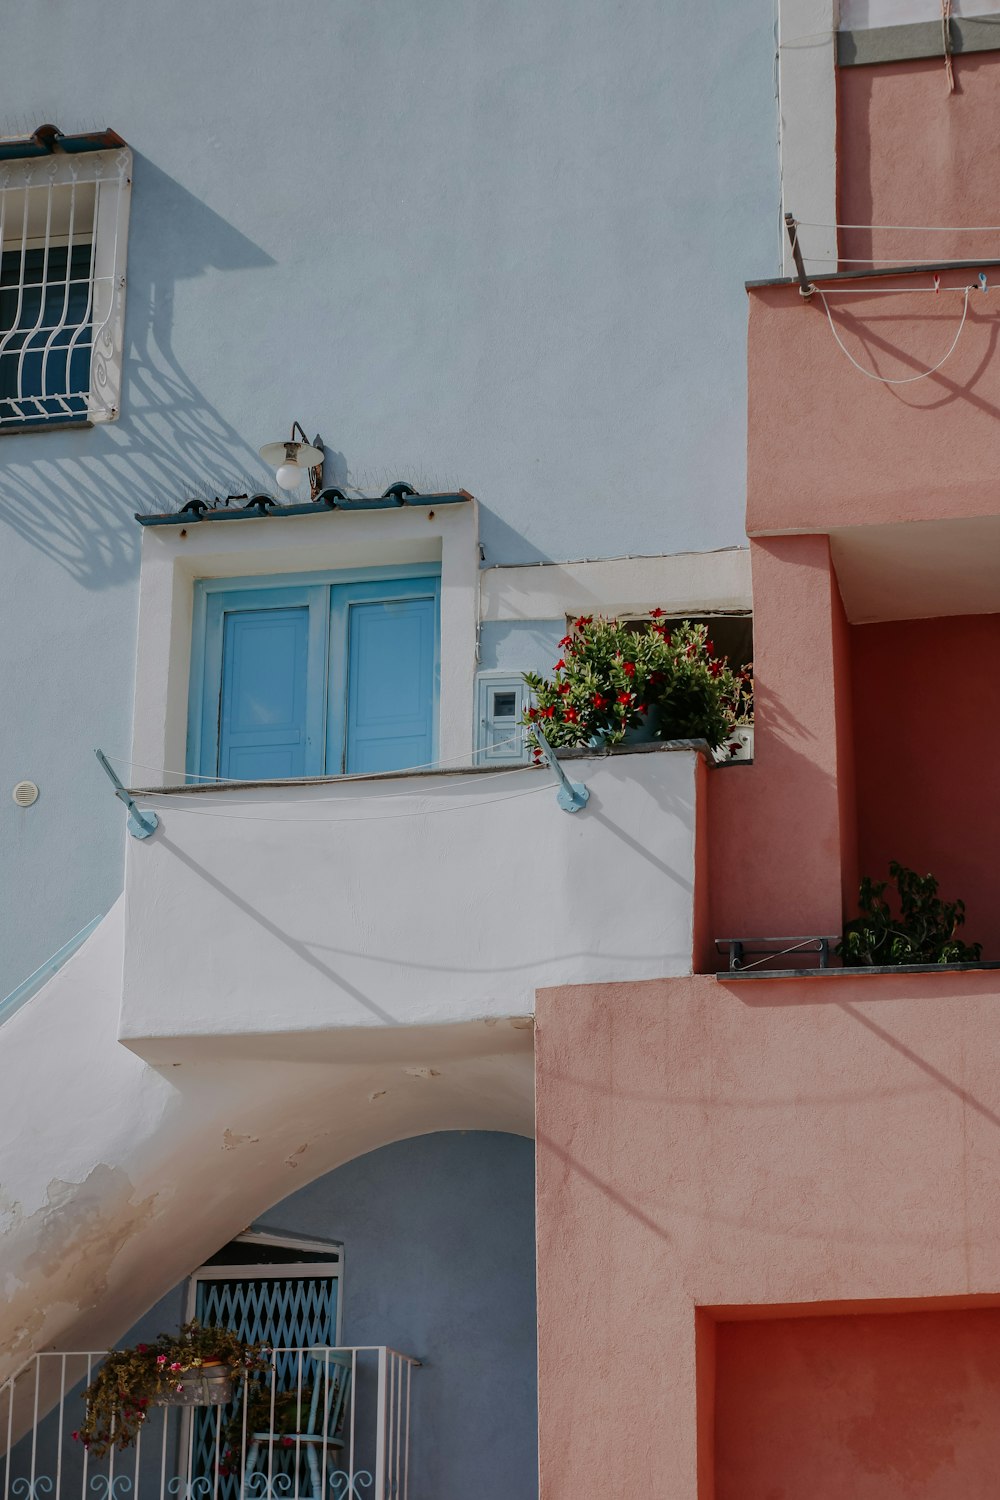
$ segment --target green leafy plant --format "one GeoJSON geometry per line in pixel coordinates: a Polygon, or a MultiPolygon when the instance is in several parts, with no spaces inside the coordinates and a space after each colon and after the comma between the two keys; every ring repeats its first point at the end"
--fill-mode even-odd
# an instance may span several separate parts
{"type": "Polygon", "coordinates": [[[655,739],[704,739],[714,748],[723,744],[735,723],[749,723],[752,716],[752,687],[749,671],[737,673],[716,653],[705,626],[684,621],[671,632],[663,623],[664,610],[653,609],[648,627],[640,630],[619,620],[581,616],[559,644],[564,653],[548,679],[532,673],[523,674],[535,700],[522,721],[530,728],[525,740],[538,759],[541,750],[533,728],[538,725],[551,747],[602,743],[617,744],[651,716],[655,739]]]}
{"type": "Polygon", "coordinates": [[[244,1433],[250,1443],[255,1432],[266,1431],[276,1434],[278,1448],[291,1448],[294,1442],[292,1434],[304,1432],[313,1395],[313,1386],[306,1385],[300,1390],[276,1391],[272,1397],[271,1385],[250,1379],[245,1383],[243,1395],[224,1430],[220,1469],[220,1475],[239,1474],[242,1470],[244,1433]]]}
{"type": "Polygon", "coordinates": [[[161,1333],[155,1341],[109,1352],[94,1379],[84,1393],[85,1418],[73,1437],[87,1447],[93,1457],[101,1458],[114,1449],[125,1450],[134,1443],[148,1415],[148,1408],[172,1391],[181,1390],[181,1377],[190,1372],[222,1364],[234,1377],[270,1367],[269,1353],[260,1345],[243,1341],[227,1328],[202,1327],[196,1320],[183,1325],[177,1334],[161,1333]]]}
{"type": "Polygon", "coordinates": [[[921,876],[892,860],[888,868],[895,885],[895,900],[890,904],[885,895],[889,882],[874,882],[869,876],[862,879],[859,892],[859,905],[862,915],[847,923],[837,951],[847,966],[890,966],[910,964],[943,964],[979,961],[982,949],[981,943],[967,944],[956,938],[956,932],[965,923],[965,906],[962,900],[946,902],[937,897],[938,883],[932,875],[921,876]]]}

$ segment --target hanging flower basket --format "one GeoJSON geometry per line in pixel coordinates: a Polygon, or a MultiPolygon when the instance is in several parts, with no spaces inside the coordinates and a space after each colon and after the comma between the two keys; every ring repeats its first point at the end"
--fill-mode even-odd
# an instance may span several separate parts
{"type": "Polygon", "coordinates": [[[179,1374],[173,1387],[164,1391],[154,1399],[154,1404],[162,1406],[193,1406],[202,1407],[227,1405],[232,1401],[234,1392],[233,1372],[226,1363],[205,1361],[199,1368],[192,1368],[179,1374]]]}
{"type": "Polygon", "coordinates": [[[271,1368],[271,1354],[260,1345],[247,1343],[226,1328],[204,1328],[192,1321],[173,1334],[162,1334],[153,1342],[110,1351],[84,1394],[84,1419],[74,1437],[88,1449],[92,1458],[101,1459],[113,1450],[123,1451],[135,1443],[151,1406],[220,1406],[233,1400],[235,1379],[271,1368]]]}

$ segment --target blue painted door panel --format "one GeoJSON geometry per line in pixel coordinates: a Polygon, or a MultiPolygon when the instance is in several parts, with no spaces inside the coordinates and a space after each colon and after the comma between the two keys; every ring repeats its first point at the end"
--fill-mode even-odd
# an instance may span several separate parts
{"type": "Polygon", "coordinates": [[[400,769],[431,763],[435,756],[439,665],[438,576],[421,576],[245,587],[210,588],[196,598],[188,762],[193,779],[269,780],[400,769]]]}
{"type": "Polygon", "coordinates": [[[435,601],[434,597],[350,603],[348,619],[348,701],[345,770],[349,773],[386,771],[429,764],[433,758],[435,643],[435,601]]]}
{"type": "Polygon", "coordinates": [[[231,611],[226,613],[223,640],[223,673],[219,729],[219,775],[228,778],[251,780],[298,777],[306,774],[308,613],[307,607],[231,611]]]}

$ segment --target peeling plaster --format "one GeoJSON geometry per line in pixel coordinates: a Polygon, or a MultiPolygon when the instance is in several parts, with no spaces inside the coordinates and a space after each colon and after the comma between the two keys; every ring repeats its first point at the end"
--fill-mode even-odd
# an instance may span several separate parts
{"type": "Polygon", "coordinates": [[[155,1191],[133,1202],[134,1187],[125,1169],[100,1163],[78,1184],[54,1178],[48,1185],[45,1204],[34,1213],[23,1218],[17,1204],[7,1233],[21,1252],[21,1261],[7,1266],[7,1276],[15,1276],[19,1290],[8,1301],[6,1321],[11,1355],[37,1349],[51,1309],[55,1304],[64,1304],[83,1312],[98,1305],[107,1292],[107,1271],[120,1251],[154,1216],[158,1195],[155,1191]]]}

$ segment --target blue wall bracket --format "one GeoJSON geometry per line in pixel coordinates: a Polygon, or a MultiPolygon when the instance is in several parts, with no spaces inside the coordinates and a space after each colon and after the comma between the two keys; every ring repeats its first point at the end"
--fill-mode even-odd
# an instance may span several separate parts
{"type": "Polygon", "coordinates": [[[115,789],[115,794],[124,804],[128,810],[127,827],[130,834],[137,839],[146,839],[154,833],[159,825],[157,815],[151,811],[144,812],[140,810],[131,795],[124,786],[101,750],[97,749],[95,753],[99,762],[111,781],[115,789]]]}
{"type": "Polygon", "coordinates": [[[584,807],[589,800],[590,794],[588,788],[582,783],[571,781],[566,775],[559,761],[536,722],[531,726],[548,764],[555,774],[559,783],[557,798],[558,805],[567,813],[575,813],[584,807]]]}

